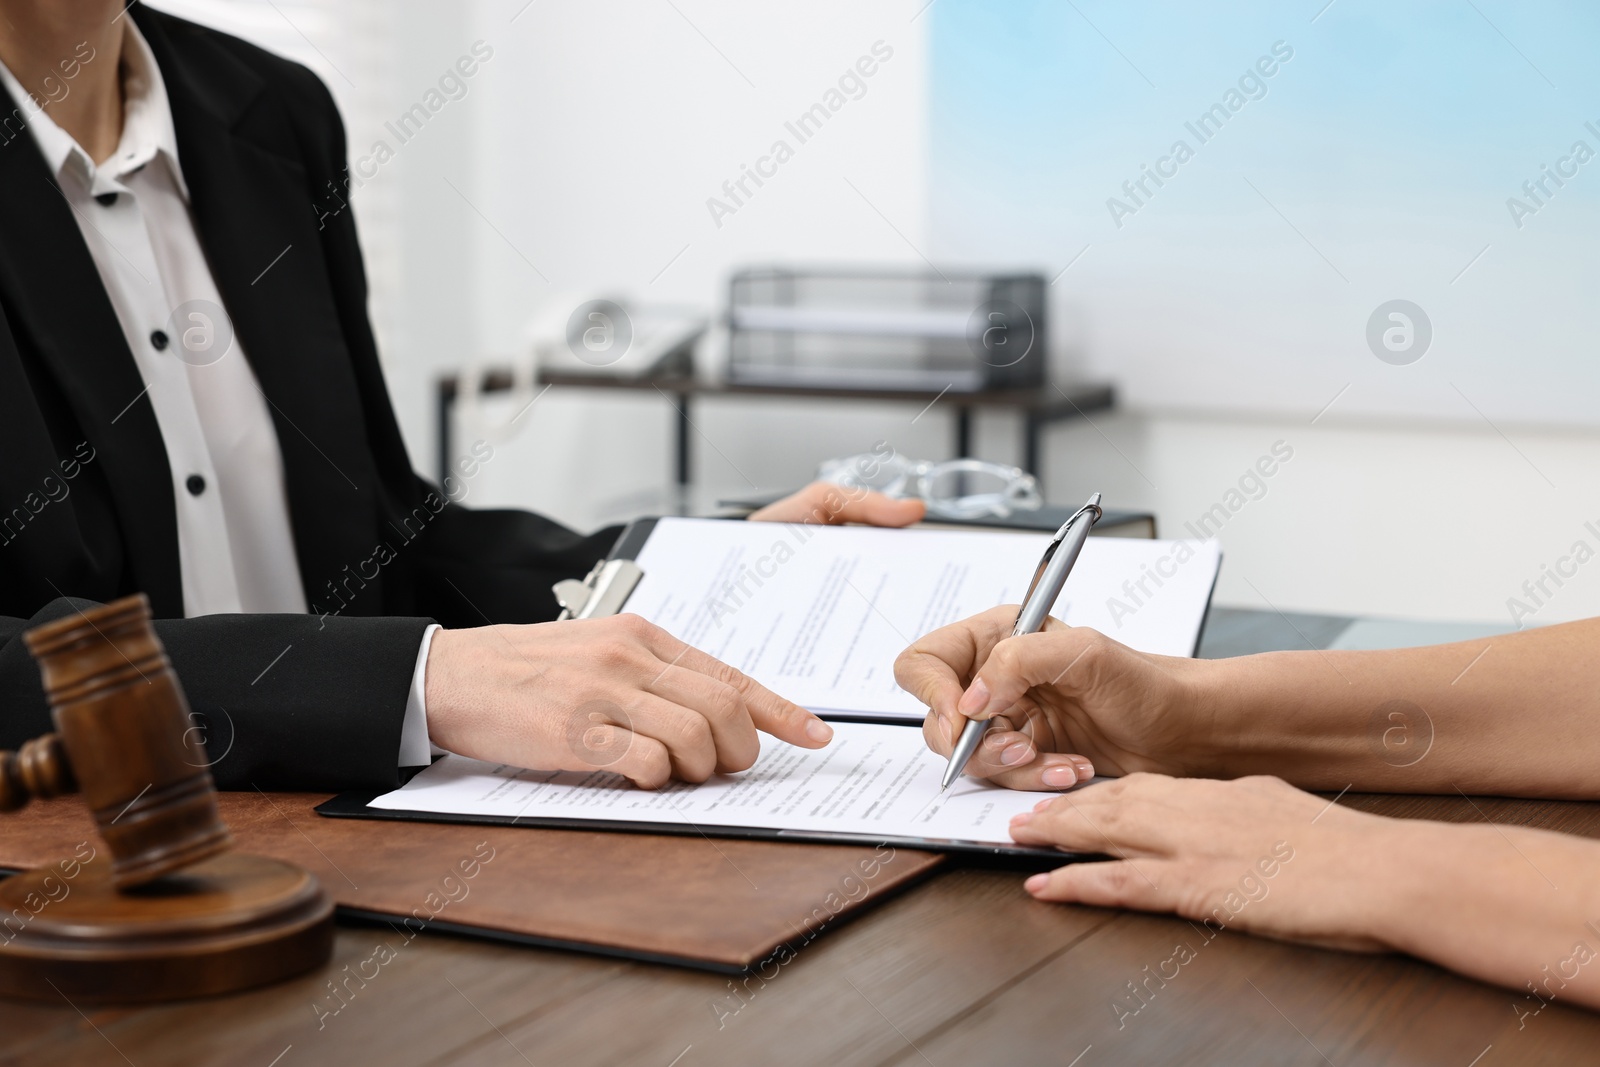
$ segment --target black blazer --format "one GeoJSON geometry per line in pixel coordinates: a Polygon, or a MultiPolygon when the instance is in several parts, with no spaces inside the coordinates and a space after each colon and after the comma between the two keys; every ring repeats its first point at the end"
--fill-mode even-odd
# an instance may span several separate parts
{"type": "MultiPolygon", "coordinates": [[[[153,407],[74,216],[27,131],[0,127],[0,359],[0,747],[9,748],[52,728],[37,671],[20,638],[23,630],[83,605],[144,591],[206,740],[220,786],[326,789],[394,785],[400,728],[420,636],[431,619],[450,627],[552,619],[552,582],[584,573],[615,539],[615,529],[584,537],[529,512],[468,510],[449,503],[414,473],[395,421],[367,315],[364,268],[351,212],[321,217],[331,189],[345,189],[346,143],[341,121],[326,87],[307,69],[236,39],[135,4],[129,13],[148,40],[165,80],[195,224],[228,313],[271,410],[283,458],[294,541],[308,602],[327,615],[222,615],[184,620],[172,480],[153,407]]],[[[0,120],[16,107],[0,90],[0,120]]]]}

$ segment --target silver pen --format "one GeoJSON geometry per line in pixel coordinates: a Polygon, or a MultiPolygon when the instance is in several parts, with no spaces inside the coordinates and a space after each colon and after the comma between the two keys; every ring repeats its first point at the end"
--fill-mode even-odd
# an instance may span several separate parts
{"type": "MultiPolygon", "coordinates": [[[[1042,629],[1078,557],[1092,527],[1102,515],[1101,494],[1097,492],[1060,527],[1045,550],[1019,610],[1012,637],[1035,633],[1042,629]]],[[[993,719],[968,720],[953,750],[941,783],[941,794],[958,778],[979,746],[993,719]]]]}

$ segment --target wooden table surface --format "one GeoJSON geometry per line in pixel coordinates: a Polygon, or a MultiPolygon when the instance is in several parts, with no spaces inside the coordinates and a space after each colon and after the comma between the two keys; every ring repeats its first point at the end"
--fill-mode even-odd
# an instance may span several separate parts
{"type": "MultiPolygon", "coordinates": [[[[1002,1064],[1096,1067],[1103,1064],[1435,1064],[1453,1067],[1600,1062],[1600,1017],[1556,1002],[1518,1028],[1517,995],[1402,957],[1354,955],[1285,945],[1224,931],[1208,941],[1193,925],[1171,918],[1035,903],[1022,892],[1015,870],[964,868],[944,872],[802,948],[792,961],[743,981],[685,970],[425,934],[397,949],[397,956],[333,1015],[318,1011],[332,979],[398,936],[382,926],[341,925],[333,962],[322,972],[249,994],[152,1008],[106,1009],[0,1004],[0,1063],[76,1067],[217,1064],[276,1067],[322,1064],[626,1065],[684,1067],[718,1064],[913,1065],[1002,1064]],[[1120,1016],[1113,1004],[1183,943],[1194,954],[1137,1014],[1120,1016]]],[[[1339,802],[1396,816],[1517,823],[1600,837],[1600,804],[1346,795],[1339,802]]],[[[1349,620],[1218,610],[1207,631],[1207,656],[1329,642],[1349,620]]]]}

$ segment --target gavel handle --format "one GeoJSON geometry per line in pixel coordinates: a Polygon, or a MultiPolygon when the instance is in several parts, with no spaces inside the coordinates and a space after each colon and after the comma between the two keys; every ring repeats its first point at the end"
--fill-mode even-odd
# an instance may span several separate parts
{"type": "Polygon", "coordinates": [[[34,798],[44,799],[77,792],[78,786],[60,734],[50,733],[26,742],[16,752],[0,751],[0,812],[11,811],[21,808],[34,798]]]}

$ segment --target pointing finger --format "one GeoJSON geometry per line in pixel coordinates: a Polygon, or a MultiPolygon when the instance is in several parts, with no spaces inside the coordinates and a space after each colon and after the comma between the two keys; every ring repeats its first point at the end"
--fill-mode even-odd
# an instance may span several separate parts
{"type": "Polygon", "coordinates": [[[779,696],[735,668],[677,639],[658,627],[648,637],[653,652],[667,663],[697,671],[734,688],[743,699],[747,713],[756,728],[788,742],[806,748],[820,748],[831,740],[833,732],[829,725],[807,710],[779,696]]]}

